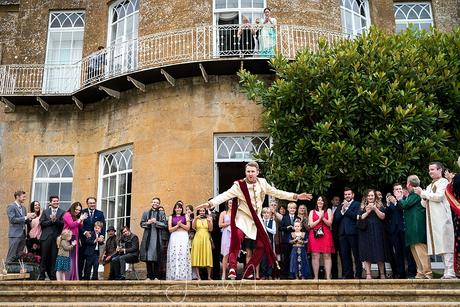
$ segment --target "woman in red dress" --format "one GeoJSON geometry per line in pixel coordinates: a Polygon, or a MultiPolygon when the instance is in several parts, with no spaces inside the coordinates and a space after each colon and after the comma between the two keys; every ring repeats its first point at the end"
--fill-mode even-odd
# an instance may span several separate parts
{"type": "Polygon", "coordinates": [[[331,253],[335,253],[333,238],[331,230],[331,226],[333,221],[333,215],[331,209],[327,209],[327,201],[325,197],[319,196],[316,203],[315,210],[310,211],[309,216],[309,225],[310,229],[308,246],[308,250],[312,255],[312,264],[314,276],[314,279],[318,279],[320,257],[321,253],[323,256],[326,274],[326,279],[331,279],[331,268],[332,266],[331,253]]]}

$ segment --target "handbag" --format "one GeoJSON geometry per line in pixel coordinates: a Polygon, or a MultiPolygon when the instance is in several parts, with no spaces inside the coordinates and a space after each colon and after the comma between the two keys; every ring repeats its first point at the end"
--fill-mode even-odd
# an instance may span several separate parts
{"type": "Polygon", "coordinates": [[[320,228],[314,229],[314,237],[317,238],[322,238],[320,237],[324,236],[323,226],[318,227],[320,228]]]}

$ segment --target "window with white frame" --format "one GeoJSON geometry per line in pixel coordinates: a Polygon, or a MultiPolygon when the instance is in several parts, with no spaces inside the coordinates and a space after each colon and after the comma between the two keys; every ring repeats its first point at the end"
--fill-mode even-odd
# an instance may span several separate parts
{"type": "Polygon", "coordinates": [[[266,5],[266,0],[214,0],[213,6],[214,10],[214,15],[213,20],[216,30],[214,33],[214,53],[222,56],[229,55],[239,55],[240,51],[245,54],[252,54],[255,47],[255,41],[250,37],[253,35],[242,35],[239,38],[239,24],[243,24],[243,18],[247,18],[251,24],[255,24],[257,18],[263,18],[263,11],[266,5]]]}
{"type": "Polygon", "coordinates": [[[244,15],[249,19],[249,22],[254,24],[257,17],[258,18],[263,17],[263,10],[266,6],[266,0],[214,0],[214,24],[218,25],[233,24],[241,24],[244,15]]]}
{"type": "Polygon", "coordinates": [[[83,42],[85,19],[85,13],[81,11],[59,11],[54,12],[50,12],[47,45],[45,63],[45,72],[43,90],[46,93],[54,93],[71,92],[79,87],[80,79],[79,67],[77,62],[82,59],[83,42]]]}
{"type": "Polygon", "coordinates": [[[100,154],[100,170],[98,199],[100,200],[101,210],[105,213],[107,226],[114,226],[117,230],[126,225],[130,227],[131,201],[132,175],[132,161],[133,157],[132,146],[127,147],[100,154]]]}
{"type": "Polygon", "coordinates": [[[430,30],[430,27],[433,26],[433,17],[432,10],[430,2],[420,2],[408,3],[403,2],[394,4],[395,20],[396,27],[395,29],[397,33],[402,31],[406,29],[411,25],[417,30],[430,30]]]}
{"type": "Polygon", "coordinates": [[[114,2],[109,9],[109,25],[108,46],[112,46],[109,50],[109,62],[111,66],[111,70],[115,73],[122,73],[136,68],[137,64],[137,45],[139,18],[139,0],[120,0],[114,2]]]}
{"type": "Polygon", "coordinates": [[[67,210],[71,204],[71,197],[72,191],[74,158],[70,156],[64,156],[60,157],[35,157],[33,183],[31,200],[40,202],[42,208],[46,208],[49,201],[49,197],[56,194],[60,200],[60,206],[63,210],[67,210]]]}
{"type": "Polygon", "coordinates": [[[216,134],[214,137],[214,193],[216,196],[219,192],[219,183],[223,174],[225,176],[225,165],[246,162],[256,159],[254,157],[265,150],[270,148],[270,135],[263,133],[255,133],[253,134],[216,134]]]}
{"type": "Polygon", "coordinates": [[[341,0],[341,9],[342,29],[343,33],[347,34],[352,37],[359,35],[368,29],[370,26],[369,1],[365,0],[341,0]]]}
{"type": "Polygon", "coordinates": [[[246,134],[242,135],[215,135],[215,162],[241,162],[253,160],[254,156],[265,150],[270,148],[270,137],[266,134],[246,134]]]}

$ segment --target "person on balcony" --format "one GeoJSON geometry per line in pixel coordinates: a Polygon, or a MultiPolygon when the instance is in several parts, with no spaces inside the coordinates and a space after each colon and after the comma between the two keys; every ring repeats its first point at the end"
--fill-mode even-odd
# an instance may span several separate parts
{"type": "Polygon", "coordinates": [[[268,7],[264,9],[264,16],[259,36],[259,55],[266,57],[270,57],[274,56],[275,49],[276,45],[276,28],[277,22],[275,18],[270,17],[271,11],[268,7]]]}
{"type": "Polygon", "coordinates": [[[103,77],[105,69],[106,61],[106,55],[104,51],[101,51],[105,48],[103,46],[99,46],[96,52],[93,53],[90,57],[88,64],[87,77],[87,81],[88,83],[98,81],[100,81],[103,77]]]}
{"type": "Polygon", "coordinates": [[[238,39],[239,49],[241,53],[240,55],[242,56],[249,55],[253,55],[255,46],[255,42],[254,35],[256,34],[256,30],[255,29],[251,24],[247,16],[243,16],[243,24],[239,27],[237,37],[238,35],[238,39]]]}

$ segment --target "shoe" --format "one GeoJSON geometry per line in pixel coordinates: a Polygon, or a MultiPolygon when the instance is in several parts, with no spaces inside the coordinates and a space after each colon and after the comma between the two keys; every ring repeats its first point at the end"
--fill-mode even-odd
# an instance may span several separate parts
{"type": "Polygon", "coordinates": [[[457,277],[455,276],[449,275],[445,275],[440,278],[441,279],[457,279],[457,277]]]}
{"type": "Polygon", "coordinates": [[[236,277],[236,273],[235,269],[232,268],[230,269],[229,270],[228,278],[234,280],[236,277]]]}
{"type": "Polygon", "coordinates": [[[254,275],[252,274],[251,274],[244,276],[243,279],[254,279],[254,275]]]}

